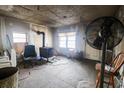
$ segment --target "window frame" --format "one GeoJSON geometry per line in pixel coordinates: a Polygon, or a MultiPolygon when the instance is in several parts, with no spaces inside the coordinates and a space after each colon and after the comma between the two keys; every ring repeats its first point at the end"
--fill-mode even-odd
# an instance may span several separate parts
{"type": "Polygon", "coordinates": [[[58,38],[59,38],[59,48],[66,48],[70,50],[76,49],[76,32],[60,32],[60,33],[58,33],[58,38]],[[66,47],[61,47],[60,44],[62,42],[60,40],[61,37],[65,37],[67,39],[65,40],[65,45],[66,47]],[[74,42],[74,47],[69,47],[69,45],[68,44],[70,41],[73,41],[74,42]],[[73,36],[74,37],[74,40],[69,40],[69,37],[73,36]],[[73,33],[73,34],[70,34],[70,33],[73,33]],[[63,34],[63,35],[60,35],[60,34],[63,34]],[[70,34],[70,35],[69,34],[70,34]]]}
{"type": "Polygon", "coordinates": [[[14,32],[12,33],[13,39],[13,43],[26,43],[27,41],[27,34],[25,33],[14,32]],[[14,36],[14,34],[17,35],[21,35],[19,36],[14,36]],[[20,40],[20,41],[17,40],[21,39],[20,40]],[[23,35],[25,36],[20,36],[23,35]],[[21,42],[21,40],[22,40],[22,41],[21,42]]]}

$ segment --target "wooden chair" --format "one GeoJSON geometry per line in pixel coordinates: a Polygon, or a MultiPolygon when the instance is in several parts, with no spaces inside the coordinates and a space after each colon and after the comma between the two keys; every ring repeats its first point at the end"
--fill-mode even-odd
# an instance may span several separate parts
{"type": "MultiPolygon", "coordinates": [[[[120,52],[122,53],[120,53],[115,57],[110,66],[106,65],[105,66],[105,72],[104,70],[105,74],[104,72],[104,77],[108,77],[109,79],[108,83],[107,81],[104,81],[104,83],[108,84],[108,88],[110,84],[111,86],[112,84],[113,89],[115,87],[114,80],[114,76],[116,76],[119,70],[124,63],[124,53],[120,52]]],[[[101,64],[99,63],[97,64],[96,65],[96,69],[98,72],[96,79],[96,88],[99,87],[100,82],[100,78],[101,74],[100,76],[101,68],[101,64]]]]}

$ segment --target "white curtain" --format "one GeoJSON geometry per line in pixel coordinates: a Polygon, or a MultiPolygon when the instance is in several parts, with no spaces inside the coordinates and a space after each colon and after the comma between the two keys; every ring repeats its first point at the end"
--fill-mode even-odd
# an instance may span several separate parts
{"type": "Polygon", "coordinates": [[[14,68],[15,67],[17,66],[16,55],[16,51],[13,49],[11,49],[11,64],[14,68]]]}
{"type": "Polygon", "coordinates": [[[34,45],[34,32],[32,30],[32,24],[30,24],[30,31],[29,31],[27,40],[28,44],[33,45],[34,45]]]}
{"type": "Polygon", "coordinates": [[[1,44],[3,49],[5,50],[7,47],[7,42],[6,35],[6,31],[5,18],[4,17],[0,17],[0,26],[1,38],[1,44]]]}

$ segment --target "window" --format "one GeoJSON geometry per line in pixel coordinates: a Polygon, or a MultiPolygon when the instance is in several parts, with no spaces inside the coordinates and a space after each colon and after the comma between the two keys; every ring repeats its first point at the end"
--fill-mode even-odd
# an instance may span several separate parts
{"type": "Polygon", "coordinates": [[[13,42],[16,43],[25,43],[26,41],[26,34],[21,34],[23,33],[19,34],[21,33],[13,33],[13,42]]]}
{"type": "Polygon", "coordinates": [[[64,48],[66,48],[66,35],[64,33],[60,33],[59,36],[59,47],[64,48]]]}
{"type": "Polygon", "coordinates": [[[67,33],[67,48],[74,49],[75,47],[75,33],[73,32],[69,32],[71,33],[67,33]]]}
{"type": "Polygon", "coordinates": [[[66,33],[59,33],[59,47],[61,48],[65,48],[74,49],[75,47],[75,42],[76,38],[75,34],[77,33],[74,32],[70,32],[66,33]]]}

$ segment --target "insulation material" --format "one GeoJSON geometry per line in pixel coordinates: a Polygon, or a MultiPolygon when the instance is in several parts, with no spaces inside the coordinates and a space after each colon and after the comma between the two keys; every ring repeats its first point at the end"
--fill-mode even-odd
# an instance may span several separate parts
{"type": "Polygon", "coordinates": [[[13,49],[11,49],[11,63],[12,67],[16,67],[17,63],[16,58],[16,51],[13,49]]]}
{"type": "Polygon", "coordinates": [[[99,50],[93,48],[87,44],[86,45],[86,58],[96,60],[100,60],[101,59],[100,56],[101,58],[100,54],[101,55],[99,50]]]}

